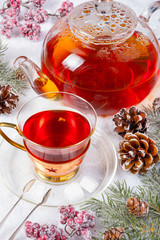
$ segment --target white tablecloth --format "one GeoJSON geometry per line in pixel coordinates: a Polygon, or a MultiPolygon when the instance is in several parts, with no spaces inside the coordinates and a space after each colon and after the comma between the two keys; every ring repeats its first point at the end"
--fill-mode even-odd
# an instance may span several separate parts
{"type": "MultiPolygon", "coordinates": [[[[40,66],[40,57],[43,40],[46,34],[53,24],[57,21],[55,17],[51,19],[45,23],[41,24],[42,30],[42,35],[38,41],[31,41],[27,39],[21,37],[15,33],[13,37],[7,40],[3,35],[2,38],[4,42],[8,44],[8,49],[4,58],[12,66],[14,60],[19,56],[23,55],[28,57],[33,60],[36,64],[40,66]]],[[[0,229],[0,239],[7,240],[24,218],[34,206],[34,205],[23,200],[22,200],[16,208],[5,224],[0,229]]],[[[58,209],[53,207],[51,208],[41,207],[28,219],[34,222],[38,222],[42,224],[52,224],[59,225],[59,220],[58,209]]],[[[1,221],[10,208],[17,199],[17,196],[10,192],[0,181],[0,221],[1,221]]],[[[112,121],[112,116],[107,118],[99,118],[98,127],[104,131],[110,138],[114,144],[117,150],[119,142],[122,138],[113,131],[114,125],[112,121]]],[[[20,100],[17,105],[17,109],[10,115],[0,115],[0,121],[15,122],[17,112],[21,105],[29,99],[36,95],[31,88],[30,90],[27,90],[25,96],[20,96],[20,100]]],[[[137,176],[133,176],[133,175],[122,170],[120,164],[118,163],[117,171],[112,183],[118,179],[121,181],[124,179],[132,186],[137,184],[140,182],[137,176]]],[[[121,0],[121,2],[126,3],[134,9],[137,14],[140,14],[145,6],[152,1],[142,0],[121,0]]],[[[50,11],[50,12],[54,12],[61,6],[62,0],[46,0],[44,7],[50,11]]],[[[22,240],[26,239],[23,227],[15,239],[18,240],[22,240]]],[[[147,97],[143,102],[143,104],[147,104],[153,97],[153,92],[152,95],[147,97]]],[[[73,0],[74,6],[85,1],[83,0],[73,0]]],[[[158,88],[155,88],[154,93],[154,97],[158,96],[158,88]]],[[[1,0],[0,7],[2,6],[2,2],[5,2],[5,0],[1,0]]]]}

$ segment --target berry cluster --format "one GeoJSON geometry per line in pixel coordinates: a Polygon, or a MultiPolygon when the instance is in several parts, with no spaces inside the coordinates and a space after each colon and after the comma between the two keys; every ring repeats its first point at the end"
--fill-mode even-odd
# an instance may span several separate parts
{"type": "Polygon", "coordinates": [[[62,3],[62,5],[58,11],[56,11],[60,14],[51,14],[46,11],[42,7],[46,0],[31,0],[24,2],[21,1],[23,0],[7,0],[3,6],[4,7],[0,9],[0,14],[3,18],[3,19],[0,23],[0,30],[1,34],[7,36],[5,37],[10,38],[12,34],[14,28],[17,28],[23,37],[27,37],[31,40],[38,40],[41,35],[41,28],[39,24],[44,22],[48,20],[49,16],[63,17],[67,15],[72,9],[73,7],[73,3],[69,2],[68,0],[62,3]],[[22,15],[21,7],[26,7],[27,11],[22,15]]]}
{"type": "Polygon", "coordinates": [[[36,9],[38,10],[33,9],[29,9],[24,15],[24,20],[27,21],[29,20],[30,22],[30,20],[38,23],[42,23],[49,19],[47,11],[43,9],[36,9]]]}
{"type": "Polygon", "coordinates": [[[61,17],[63,17],[67,15],[69,13],[70,13],[73,8],[73,3],[68,1],[68,0],[64,2],[63,2],[61,7],[62,8],[58,9],[58,11],[61,17]]]}
{"type": "Polygon", "coordinates": [[[25,24],[19,27],[20,32],[23,37],[28,37],[31,41],[32,39],[34,40],[38,40],[38,39],[41,34],[41,30],[40,26],[35,23],[33,23],[29,21],[28,20],[25,24]]]}
{"type": "Polygon", "coordinates": [[[89,229],[87,228],[92,228],[94,227],[96,218],[94,212],[90,211],[91,210],[84,211],[78,212],[80,211],[76,211],[72,205],[67,205],[69,206],[61,206],[59,210],[60,212],[60,221],[61,223],[66,225],[65,227],[66,231],[68,226],[71,230],[70,236],[72,236],[75,234],[76,234],[86,240],[90,240],[91,238],[91,233],[89,229]]]}
{"type": "Polygon", "coordinates": [[[42,225],[42,226],[37,223],[33,223],[29,221],[27,221],[25,225],[26,229],[26,235],[29,239],[30,238],[38,240],[65,240],[68,238],[63,234],[63,230],[54,225],[49,226],[47,225],[42,225]]]}

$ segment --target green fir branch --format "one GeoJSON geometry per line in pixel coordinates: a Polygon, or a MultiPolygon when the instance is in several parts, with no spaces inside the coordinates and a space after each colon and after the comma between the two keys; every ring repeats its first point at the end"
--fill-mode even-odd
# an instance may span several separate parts
{"type": "Polygon", "coordinates": [[[160,238],[160,184],[160,169],[155,168],[149,173],[140,177],[143,185],[133,188],[129,187],[125,180],[122,184],[118,181],[116,182],[108,188],[109,191],[103,193],[102,200],[100,200],[93,198],[89,200],[82,205],[82,208],[91,210],[95,212],[99,221],[101,225],[101,231],[97,231],[95,236],[92,238],[96,240],[102,239],[104,232],[112,227],[124,227],[125,233],[123,239],[135,240],[139,240],[143,239],[148,240],[159,240],[160,238]],[[149,206],[149,213],[147,217],[143,218],[135,216],[129,213],[126,203],[130,197],[137,197],[146,202],[149,206]]]}
{"type": "Polygon", "coordinates": [[[157,215],[160,219],[160,168],[156,167],[154,167],[151,171],[146,174],[142,176],[140,174],[140,178],[143,184],[142,186],[138,186],[137,188],[139,192],[140,193],[138,197],[140,197],[146,201],[149,204],[150,208],[150,213],[154,214],[157,218],[157,215]]]}
{"type": "Polygon", "coordinates": [[[14,70],[13,72],[13,69],[9,67],[9,63],[4,61],[3,56],[4,58],[5,53],[7,50],[7,45],[5,43],[4,44],[0,38],[0,82],[1,86],[5,85],[9,85],[13,88],[12,89],[13,92],[23,94],[23,90],[27,88],[27,83],[24,81],[16,78],[16,74],[14,70]]]}
{"type": "Polygon", "coordinates": [[[146,134],[155,141],[159,151],[160,153],[160,111],[153,111],[153,109],[149,104],[148,107],[143,106],[143,110],[144,110],[147,116],[148,124],[148,126],[146,134]]]}

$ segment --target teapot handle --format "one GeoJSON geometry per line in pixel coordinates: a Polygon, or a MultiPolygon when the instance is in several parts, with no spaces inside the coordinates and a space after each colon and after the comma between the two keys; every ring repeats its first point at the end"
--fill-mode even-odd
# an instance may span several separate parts
{"type": "MultiPolygon", "coordinates": [[[[144,21],[144,22],[149,23],[151,17],[156,11],[160,9],[160,1],[156,1],[152,3],[142,12],[142,14],[138,17],[144,21]]],[[[160,42],[160,37],[158,39],[160,42]]],[[[157,30],[157,28],[154,29],[157,30]]],[[[159,20],[160,22],[160,17],[159,20]]]]}
{"type": "Polygon", "coordinates": [[[156,1],[152,3],[143,11],[143,13],[138,17],[140,18],[144,21],[148,23],[151,17],[156,11],[160,9],[160,1],[156,1]]]}

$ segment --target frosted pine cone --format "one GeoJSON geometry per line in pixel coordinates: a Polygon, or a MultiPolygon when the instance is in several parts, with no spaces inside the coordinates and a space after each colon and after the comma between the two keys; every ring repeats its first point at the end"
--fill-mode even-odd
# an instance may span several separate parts
{"type": "Polygon", "coordinates": [[[141,217],[145,217],[147,216],[149,211],[149,207],[148,204],[138,198],[133,197],[128,199],[126,204],[128,209],[130,213],[136,216],[141,217]]]}
{"type": "Polygon", "coordinates": [[[124,140],[122,142],[121,141],[119,146],[120,148],[118,152],[119,158],[121,162],[121,164],[124,170],[128,170],[132,173],[134,174],[139,173],[145,173],[149,170],[153,168],[154,164],[158,162],[159,160],[158,150],[154,141],[146,135],[138,132],[134,134],[128,133],[124,136],[124,140]]]}
{"type": "Polygon", "coordinates": [[[103,239],[106,240],[118,240],[122,239],[122,238],[124,234],[124,228],[114,227],[116,228],[111,228],[106,231],[105,232],[103,236],[103,239]]]}
{"type": "Polygon", "coordinates": [[[125,134],[129,132],[131,133],[135,133],[138,131],[142,133],[144,133],[147,129],[147,122],[146,115],[144,112],[140,111],[133,106],[129,110],[129,112],[124,108],[120,110],[120,111],[118,114],[114,115],[113,120],[115,122],[116,128],[114,129],[117,133],[123,137],[124,137],[125,134]]]}
{"type": "Polygon", "coordinates": [[[0,84],[0,114],[5,113],[10,114],[12,109],[14,109],[16,107],[16,103],[18,100],[18,96],[17,96],[11,92],[11,87],[9,85],[5,86],[1,86],[0,84]]]}

